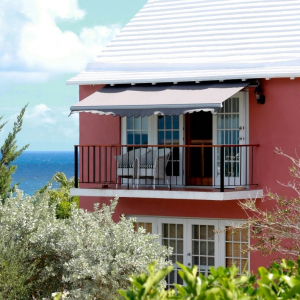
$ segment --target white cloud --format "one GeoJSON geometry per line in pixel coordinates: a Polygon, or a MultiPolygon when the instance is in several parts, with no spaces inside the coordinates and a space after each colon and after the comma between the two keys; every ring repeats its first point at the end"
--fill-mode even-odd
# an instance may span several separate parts
{"type": "MultiPolygon", "coordinates": [[[[68,117],[69,111],[69,107],[64,106],[62,107],[49,107],[43,103],[32,107],[27,107],[24,117],[22,129],[17,137],[18,145],[22,146],[26,144],[30,144],[29,150],[34,151],[58,151],[67,150],[72,151],[75,144],[78,144],[79,119],[78,114],[68,117]]],[[[4,116],[1,123],[5,121],[8,121],[0,133],[0,144],[2,144],[8,133],[12,131],[13,123],[16,119],[17,116],[20,111],[20,108],[14,107],[15,108],[9,107],[2,109],[4,116]]]]}
{"type": "Polygon", "coordinates": [[[91,28],[83,28],[79,35],[70,31],[62,31],[57,25],[58,20],[78,20],[84,18],[85,12],[78,5],[77,0],[13,0],[2,0],[0,4],[0,65],[2,70],[6,72],[20,72],[21,76],[25,72],[39,73],[46,72],[52,73],[61,72],[78,72],[85,68],[87,62],[92,60],[99,53],[103,47],[119,30],[119,25],[113,25],[108,27],[102,26],[98,26],[91,28]]]}
{"type": "Polygon", "coordinates": [[[28,120],[29,126],[33,127],[34,128],[40,127],[42,125],[52,125],[56,123],[57,121],[56,117],[53,110],[48,107],[44,104],[41,104],[37,105],[32,108],[27,109],[27,110],[24,116],[24,121],[28,120]]]}

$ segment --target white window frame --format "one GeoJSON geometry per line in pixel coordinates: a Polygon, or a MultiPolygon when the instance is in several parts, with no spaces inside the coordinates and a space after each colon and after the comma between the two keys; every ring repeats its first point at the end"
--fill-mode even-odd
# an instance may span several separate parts
{"type": "MultiPolygon", "coordinates": [[[[156,115],[150,115],[152,116],[148,116],[148,145],[158,145],[158,116],[156,115]]],[[[121,119],[121,144],[123,145],[127,145],[127,118],[126,116],[122,118],[121,119]]],[[[179,145],[184,145],[184,126],[185,116],[183,115],[179,115],[179,145]]],[[[184,177],[185,172],[184,167],[185,169],[185,160],[184,158],[180,160],[179,169],[179,174],[180,174],[177,178],[177,182],[183,182],[183,185],[185,185],[185,175],[184,177]]],[[[183,157],[183,148],[181,147],[180,146],[179,157],[183,157]]],[[[176,177],[172,176],[171,180],[171,184],[174,184],[176,181],[176,177]]],[[[123,149],[124,153],[128,150],[124,149],[123,149]]]]}
{"type": "MultiPolygon", "coordinates": [[[[239,113],[240,124],[239,125],[243,127],[242,131],[242,140],[238,143],[242,145],[245,144],[249,144],[249,95],[248,90],[244,90],[246,91],[241,91],[228,98],[239,98],[240,106],[241,109],[239,113]]],[[[217,175],[216,156],[213,159],[213,181],[214,179],[213,185],[220,185],[220,179],[217,175]]],[[[217,145],[217,114],[213,116],[213,145],[217,145]]],[[[242,168],[241,170],[246,169],[248,173],[246,178],[249,178],[249,157],[247,161],[240,161],[242,168]]],[[[237,181],[237,185],[240,185],[239,179],[238,182],[234,177],[229,179],[232,186],[228,187],[233,189],[233,182],[237,181]]],[[[245,180],[246,175],[243,171],[242,176],[242,184],[245,180]]],[[[242,148],[241,151],[245,152],[245,148],[242,148]]],[[[227,181],[225,178],[225,185],[227,181]]],[[[217,152],[215,150],[215,156],[217,152]]],[[[230,177],[225,177],[228,178],[230,177]]]]}
{"type": "MultiPolygon", "coordinates": [[[[153,234],[159,234],[160,236],[159,241],[162,245],[161,229],[163,223],[184,224],[184,240],[183,259],[184,265],[191,266],[192,264],[192,255],[188,255],[188,253],[192,253],[191,244],[192,238],[192,234],[191,225],[214,225],[216,230],[220,230],[221,232],[215,235],[215,268],[221,266],[226,267],[226,234],[224,231],[225,227],[228,226],[236,225],[245,223],[245,220],[235,219],[230,219],[226,220],[222,219],[191,218],[158,217],[156,216],[151,217],[147,216],[128,215],[127,218],[135,218],[139,222],[152,223],[153,234]]],[[[250,256],[248,252],[248,259],[247,270],[250,271],[250,256]]],[[[248,245],[250,245],[250,230],[248,233],[248,245]]]]}

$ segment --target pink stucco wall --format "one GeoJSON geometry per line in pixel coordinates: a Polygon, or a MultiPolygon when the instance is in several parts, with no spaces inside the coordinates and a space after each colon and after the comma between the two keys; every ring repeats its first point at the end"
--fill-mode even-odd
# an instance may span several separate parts
{"type": "MultiPolygon", "coordinates": [[[[255,167],[256,176],[261,188],[268,189],[283,195],[294,195],[291,191],[277,182],[287,183],[291,179],[288,168],[292,164],[287,158],[274,154],[275,147],[278,147],[288,154],[295,156],[296,150],[300,155],[300,130],[299,121],[300,99],[300,77],[294,80],[286,79],[280,79],[262,80],[262,86],[266,99],[266,103],[262,105],[257,104],[253,94],[254,93],[250,93],[249,117],[250,121],[249,132],[250,130],[250,143],[259,143],[260,146],[257,152],[257,164],[255,167]]],[[[265,201],[262,205],[269,205],[265,201]]]]}
{"type": "MultiPolygon", "coordinates": [[[[255,177],[259,183],[259,188],[268,189],[283,195],[292,195],[288,189],[280,185],[277,181],[286,182],[290,180],[288,169],[290,162],[285,158],[273,153],[274,147],[280,147],[287,153],[293,155],[300,144],[299,110],[300,106],[300,79],[272,79],[268,81],[262,80],[262,86],[267,102],[263,105],[257,104],[253,92],[253,88],[249,88],[249,128],[250,144],[261,144],[256,153],[256,162],[254,167],[255,177]]],[[[119,200],[115,217],[116,221],[121,214],[185,217],[229,219],[242,219],[247,217],[240,208],[237,201],[223,201],[225,202],[161,199],[135,199],[125,198],[119,200]]],[[[82,112],[80,116],[80,144],[120,144],[120,117],[100,116],[82,112]]],[[[91,210],[95,202],[108,203],[109,199],[90,197],[80,197],[80,206],[91,210]]],[[[252,253],[251,258],[251,269],[256,270],[261,265],[267,265],[270,260],[261,257],[258,253],[252,253]]],[[[80,100],[102,87],[100,86],[80,86],[80,100]]],[[[257,200],[257,206],[268,209],[272,207],[272,202],[257,200]]]]}
{"type": "MultiPolygon", "coordinates": [[[[87,145],[120,144],[120,117],[108,116],[103,116],[99,117],[99,115],[90,113],[80,113],[79,120],[80,124],[79,131],[79,141],[80,145],[87,145]]],[[[92,86],[79,86],[79,99],[82,100],[91,94],[95,92],[103,87],[103,85],[96,85],[92,86]]]]}

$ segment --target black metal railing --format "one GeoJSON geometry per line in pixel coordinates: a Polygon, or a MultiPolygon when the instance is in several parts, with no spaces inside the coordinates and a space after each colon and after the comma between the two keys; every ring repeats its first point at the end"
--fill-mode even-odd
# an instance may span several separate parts
{"type": "Polygon", "coordinates": [[[196,186],[208,186],[214,188],[219,188],[222,193],[225,188],[241,186],[248,187],[259,184],[254,179],[256,162],[255,161],[258,144],[250,145],[133,145],[76,145],[74,154],[75,164],[75,187],[78,188],[79,184],[91,184],[114,185],[118,188],[126,186],[128,188],[138,188],[144,186],[153,186],[154,189],[158,186],[165,186],[170,189],[173,187],[196,186]]]}

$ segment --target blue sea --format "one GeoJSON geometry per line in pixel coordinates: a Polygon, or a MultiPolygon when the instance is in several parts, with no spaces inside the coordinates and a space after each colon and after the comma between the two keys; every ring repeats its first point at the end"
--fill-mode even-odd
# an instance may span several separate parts
{"type": "Polygon", "coordinates": [[[22,190],[29,195],[33,195],[35,191],[39,189],[49,182],[53,175],[57,172],[64,172],[68,179],[74,176],[74,152],[48,152],[28,151],[24,151],[17,159],[13,164],[17,166],[17,170],[13,175],[14,183],[19,182],[17,181],[22,180],[18,188],[22,190]]]}

